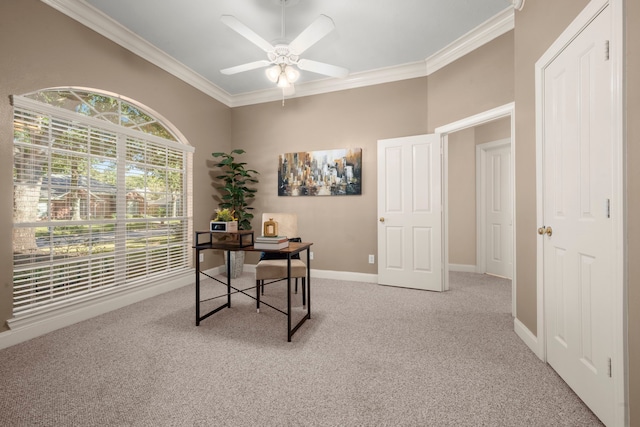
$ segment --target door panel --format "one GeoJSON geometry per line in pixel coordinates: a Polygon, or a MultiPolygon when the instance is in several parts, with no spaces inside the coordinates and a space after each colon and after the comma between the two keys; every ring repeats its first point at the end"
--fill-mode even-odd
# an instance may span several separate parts
{"type": "Polygon", "coordinates": [[[387,269],[404,270],[404,265],[403,261],[405,257],[403,253],[404,243],[404,231],[403,227],[394,226],[388,226],[383,229],[386,235],[386,243],[385,248],[396,248],[399,250],[387,250],[382,255],[379,251],[379,263],[383,263],[387,269]]]}
{"type": "Polygon", "coordinates": [[[413,230],[414,252],[413,250],[414,258],[414,264],[416,271],[431,272],[433,268],[432,263],[433,254],[430,252],[434,245],[432,238],[432,228],[420,227],[422,228],[414,228],[413,230]]]}
{"type": "Polygon", "coordinates": [[[441,153],[439,135],[421,135],[410,137],[382,140],[378,141],[378,278],[380,284],[438,291],[443,290],[442,275],[441,153]]]}

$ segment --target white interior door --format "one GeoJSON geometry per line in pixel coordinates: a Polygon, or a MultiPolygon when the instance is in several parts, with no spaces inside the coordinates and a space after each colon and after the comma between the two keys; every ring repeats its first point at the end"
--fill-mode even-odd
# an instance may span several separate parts
{"type": "Polygon", "coordinates": [[[614,418],[614,387],[611,371],[613,344],[612,276],[613,270],[613,227],[608,208],[613,192],[613,175],[611,124],[611,68],[605,48],[611,34],[610,7],[606,7],[544,70],[543,99],[542,180],[543,226],[539,231],[543,240],[543,264],[545,333],[547,361],[605,424],[612,425],[614,418]]]}
{"type": "Polygon", "coordinates": [[[479,228],[481,235],[479,239],[478,255],[482,272],[511,279],[513,270],[513,223],[512,200],[511,165],[511,145],[509,139],[477,146],[477,155],[480,208],[478,213],[481,223],[479,228]]]}
{"type": "Polygon", "coordinates": [[[432,134],[382,140],[378,142],[378,284],[389,285],[437,291],[443,291],[442,256],[442,221],[441,158],[440,139],[438,135],[432,134]]]}

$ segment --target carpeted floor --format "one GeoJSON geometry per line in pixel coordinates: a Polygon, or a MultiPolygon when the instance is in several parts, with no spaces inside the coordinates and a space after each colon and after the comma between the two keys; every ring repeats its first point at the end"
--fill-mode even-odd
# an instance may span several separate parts
{"type": "MultiPolygon", "coordinates": [[[[452,426],[600,426],[599,422],[549,366],[541,362],[513,332],[510,281],[471,273],[451,273],[451,291],[436,293],[335,280],[313,279],[311,317],[294,336],[291,344],[286,341],[286,316],[264,306],[257,315],[254,301],[242,295],[234,295],[231,309],[225,309],[194,326],[194,288],[188,286],[0,351],[0,426],[452,426]]],[[[285,305],[283,284],[266,289],[267,303],[285,305]]],[[[220,285],[207,284],[205,294],[209,296],[222,291],[220,285]]],[[[250,287],[254,275],[245,273],[240,282],[250,287]]],[[[222,300],[214,300],[204,305],[215,306],[222,300]]]]}

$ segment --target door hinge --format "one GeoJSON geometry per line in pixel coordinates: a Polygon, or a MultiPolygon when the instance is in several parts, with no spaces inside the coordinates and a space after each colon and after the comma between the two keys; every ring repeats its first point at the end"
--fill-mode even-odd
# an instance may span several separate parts
{"type": "Polygon", "coordinates": [[[607,199],[606,202],[606,214],[607,218],[610,218],[610,199],[607,199]]]}
{"type": "Polygon", "coordinates": [[[610,57],[610,41],[608,40],[606,40],[604,45],[605,61],[608,61],[610,57]]]}
{"type": "Polygon", "coordinates": [[[608,358],[608,377],[612,378],[612,359],[610,358],[608,358]]]}

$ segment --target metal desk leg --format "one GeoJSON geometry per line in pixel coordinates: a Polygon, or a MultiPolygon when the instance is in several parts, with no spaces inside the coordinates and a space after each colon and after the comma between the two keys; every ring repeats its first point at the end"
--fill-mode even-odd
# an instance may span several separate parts
{"type": "Polygon", "coordinates": [[[196,285],[196,290],[195,294],[196,304],[196,326],[199,326],[200,320],[200,262],[200,250],[196,248],[196,264],[195,268],[196,280],[195,279],[196,285]]]}
{"type": "Polygon", "coordinates": [[[229,249],[227,252],[227,305],[230,309],[231,305],[231,254],[230,256],[231,251],[229,249]]]}
{"type": "Polygon", "coordinates": [[[307,319],[311,319],[311,258],[310,249],[307,248],[307,278],[306,282],[307,290],[307,319]]]}
{"type": "Polygon", "coordinates": [[[307,291],[306,295],[307,301],[307,319],[310,319],[311,313],[311,304],[310,299],[311,301],[310,293],[311,283],[310,285],[311,280],[310,269],[310,250],[311,249],[307,248],[307,276],[306,281],[307,291]]]}
{"type": "Polygon", "coordinates": [[[292,334],[291,329],[291,255],[289,252],[287,255],[287,320],[288,338],[288,342],[291,342],[291,338],[292,334]]]}
{"type": "Polygon", "coordinates": [[[257,313],[261,312],[260,311],[260,291],[261,283],[264,281],[260,280],[256,280],[256,305],[257,313]]]}

